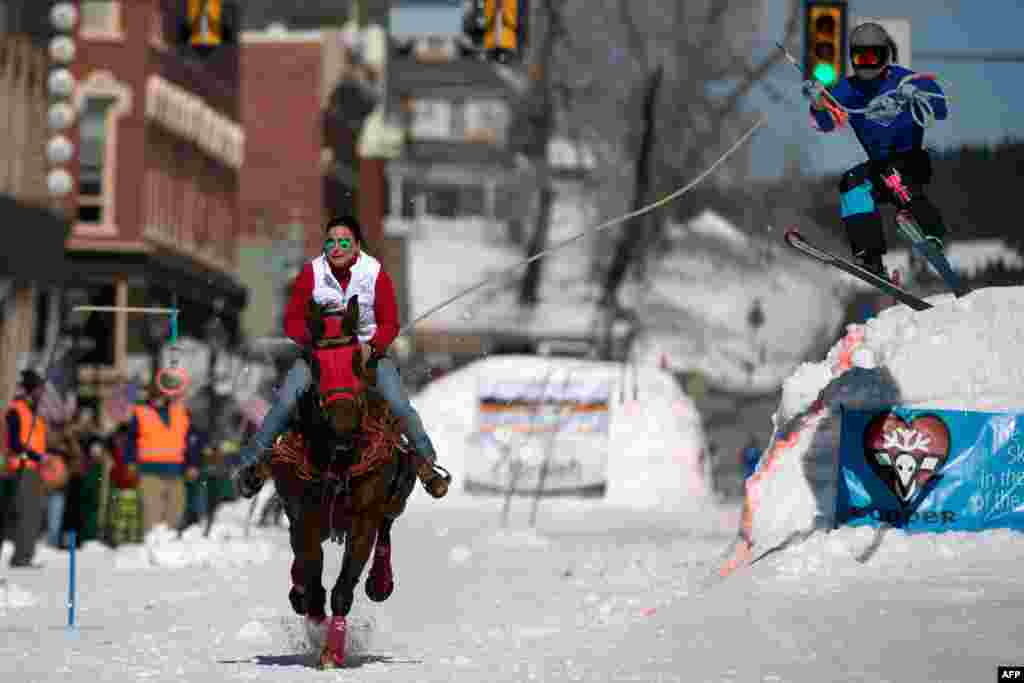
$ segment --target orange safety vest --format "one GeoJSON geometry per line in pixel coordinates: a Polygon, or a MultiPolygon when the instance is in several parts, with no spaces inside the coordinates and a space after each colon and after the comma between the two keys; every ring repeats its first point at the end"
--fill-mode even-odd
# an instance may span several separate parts
{"type": "MultiPolygon", "coordinates": [[[[20,439],[24,449],[43,455],[45,454],[47,434],[47,427],[45,419],[40,415],[34,413],[24,398],[13,400],[9,407],[19,416],[20,439]]],[[[8,470],[15,473],[23,462],[28,469],[37,469],[39,464],[34,456],[20,458],[20,454],[12,452],[8,464],[8,470]]]]}
{"type": "Polygon", "coordinates": [[[179,403],[172,403],[169,408],[170,418],[170,426],[165,423],[156,409],[148,405],[135,406],[133,412],[138,421],[138,451],[137,458],[139,463],[168,464],[185,464],[187,437],[190,421],[186,409],[179,403]]]}

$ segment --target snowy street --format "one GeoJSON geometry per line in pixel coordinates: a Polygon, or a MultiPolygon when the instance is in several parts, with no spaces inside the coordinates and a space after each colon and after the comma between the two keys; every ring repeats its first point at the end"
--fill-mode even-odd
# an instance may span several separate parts
{"type": "MultiPolygon", "coordinates": [[[[194,538],[110,551],[94,545],[79,554],[79,631],[66,632],[67,557],[44,549],[39,553],[46,566],[38,572],[5,572],[8,584],[0,588],[0,658],[7,681],[295,681],[318,680],[357,681],[986,681],[1021,652],[1017,635],[1024,582],[1015,570],[1024,554],[1007,533],[911,543],[902,537],[887,538],[866,566],[852,560],[873,540],[869,530],[845,529],[771,556],[722,582],[711,579],[735,530],[735,510],[708,510],[703,522],[563,500],[541,502],[537,533],[526,530],[530,501],[514,502],[512,531],[500,529],[500,500],[438,504],[418,492],[394,531],[395,594],[385,603],[370,604],[360,586],[350,622],[351,656],[347,668],[329,673],[312,668],[300,619],[292,614],[286,599],[290,558],[284,529],[256,530],[248,540],[240,538],[243,506],[230,506],[210,542],[194,538]],[[967,547],[984,562],[938,566],[967,547]]],[[[337,546],[327,545],[327,586],[333,581],[339,560],[337,546]]]]}

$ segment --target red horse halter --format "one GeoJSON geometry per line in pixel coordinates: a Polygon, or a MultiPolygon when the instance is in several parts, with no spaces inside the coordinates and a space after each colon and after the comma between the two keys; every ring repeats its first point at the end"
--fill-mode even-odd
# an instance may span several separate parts
{"type": "Polygon", "coordinates": [[[356,336],[352,335],[342,335],[341,320],[337,315],[329,315],[324,318],[325,328],[323,339],[315,344],[314,355],[319,367],[319,393],[322,405],[327,405],[337,400],[344,399],[356,400],[364,392],[366,385],[364,380],[357,375],[355,369],[360,362],[356,355],[362,352],[356,336]]]}

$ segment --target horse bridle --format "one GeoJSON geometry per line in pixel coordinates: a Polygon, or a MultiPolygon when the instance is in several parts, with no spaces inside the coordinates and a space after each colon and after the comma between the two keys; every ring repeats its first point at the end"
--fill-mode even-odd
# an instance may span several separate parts
{"type": "MultiPolygon", "coordinates": [[[[315,348],[322,349],[337,348],[358,344],[358,338],[354,335],[346,335],[339,337],[335,337],[319,340],[314,343],[315,348]]],[[[330,399],[336,396],[347,396],[358,403],[362,399],[359,393],[350,388],[337,388],[329,390],[327,393],[319,393],[319,404],[322,410],[326,404],[331,403],[330,399]]]]}

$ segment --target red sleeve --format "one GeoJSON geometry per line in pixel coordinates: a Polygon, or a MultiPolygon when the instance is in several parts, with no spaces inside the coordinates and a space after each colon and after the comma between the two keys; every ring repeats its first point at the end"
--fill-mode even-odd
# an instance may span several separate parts
{"type": "Polygon", "coordinates": [[[398,311],[397,303],[392,278],[382,269],[379,273],[376,282],[374,311],[377,330],[369,342],[381,353],[385,352],[398,334],[399,330],[398,311]]]}
{"type": "Polygon", "coordinates": [[[311,263],[306,263],[294,281],[289,301],[284,315],[284,329],[286,335],[301,346],[305,346],[310,341],[305,319],[306,307],[313,294],[313,272],[311,263]]]}

